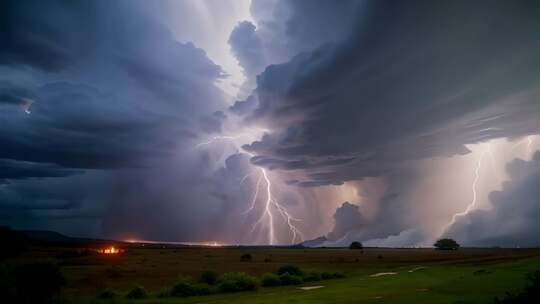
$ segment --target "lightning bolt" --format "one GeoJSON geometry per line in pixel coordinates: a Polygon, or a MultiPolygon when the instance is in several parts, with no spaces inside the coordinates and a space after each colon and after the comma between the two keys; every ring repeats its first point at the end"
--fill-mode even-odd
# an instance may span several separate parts
{"type": "Polygon", "coordinates": [[[473,182],[471,186],[473,197],[470,203],[464,211],[454,214],[451,220],[448,224],[444,226],[443,234],[456,222],[458,218],[466,215],[476,207],[477,199],[477,186],[480,176],[480,172],[485,155],[491,153],[490,147],[488,144],[488,148],[480,154],[479,158],[478,158],[474,173],[474,178],[473,182]]]}
{"type": "Polygon", "coordinates": [[[223,136],[215,136],[209,140],[205,142],[197,143],[199,144],[195,145],[195,148],[199,148],[202,146],[206,146],[211,144],[217,141],[233,141],[243,137],[245,137],[248,135],[242,134],[238,135],[230,136],[229,135],[223,136]]]}
{"type": "Polygon", "coordinates": [[[532,149],[533,141],[534,141],[532,136],[527,136],[526,141],[527,139],[527,146],[526,150],[527,158],[532,159],[533,157],[533,153],[532,149]]]}
{"type": "MultiPolygon", "coordinates": [[[[266,199],[263,204],[263,211],[253,225],[251,231],[252,234],[258,228],[266,229],[267,233],[267,240],[270,245],[274,245],[278,242],[276,235],[275,218],[279,215],[282,217],[291,235],[291,243],[295,243],[297,240],[302,241],[304,237],[300,230],[296,226],[295,222],[302,221],[294,217],[293,217],[285,207],[277,201],[272,191],[272,183],[265,168],[257,167],[259,174],[255,188],[253,197],[249,208],[242,212],[241,214],[245,215],[254,211],[255,211],[257,203],[260,199],[260,190],[263,180],[266,187],[266,199]]],[[[234,142],[238,139],[249,135],[243,134],[238,135],[215,136],[207,141],[197,144],[194,148],[198,148],[209,145],[215,142],[224,141],[230,141],[234,142]]],[[[249,173],[240,180],[240,184],[241,184],[254,173],[249,173]]],[[[254,154],[246,151],[242,151],[251,157],[255,156],[254,154]]]]}
{"type": "Polygon", "coordinates": [[[521,140],[515,144],[512,148],[512,152],[513,151],[524,144],[526,145],[525,150],[525,158],[532,159],[533,155],[532,144],[533,146],[534,140],[533,136],[528,136],[521,140]]]}

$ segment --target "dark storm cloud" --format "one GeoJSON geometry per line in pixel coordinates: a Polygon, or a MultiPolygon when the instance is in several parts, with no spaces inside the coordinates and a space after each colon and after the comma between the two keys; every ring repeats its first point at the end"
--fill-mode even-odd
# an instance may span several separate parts
{"type": "Polygon", "coordinates": [[[540,153],[537,153],[532,161],[525,161],[517,159],[507,165],[509,181],[505,182],[502,190],[491,193],[490,198],[493,207],[488,210],[476,210],[458,219],[454,225],[447,231],[446,235],[455,238],[466,245],[485,246],[525,246],[536,247],[540,245],[538,234],[540,230],[540,223],[538,219],[540,215],[540,190],[538,186],[540,182],[540,153]]]}
{"type": "Polygon", "coordinates": [[[6,159],[0,159],[0,180],[5,179],[24,179],[34,177],[63,177],[83,173],[79,170],[73,170],[60,167],[56,165],[41,163],[37,163],[23,162],[6,159]]]}
{"type": "Polygon", "coordinates": [[[266,61],[271,64],[286,62],[294,56],[301,52],[310,51],[326,43],[339,41],[348,35],[357,17],[357,12],[362,6],[362,1],[346,0],[335,2],[320,0],[282,0],[254,0],[251,4],[251,13],[258,27],[256,33],[262,43],[266,61]]]}
{"type": "MultiPolygon", "coordinates": [[[[210,178],[212,166],[207,158],[192,158],[193,147],[200,136],[220,130],[225,119],[223,94],[214,85],[224,74],[220,67],[207,58],[205,51],[188,42],[177,42],[167,27],[146,15],[147,1],[94,1],[86,3],[73,3],[69,1],[3,1],[1,5],[0,54],[0,118],[2,125],[0,132],[0,179],[4,184],[0,193],[3,223],[17,227],[58,229],[69,234],[119,235],[123,228],[142,232],[141,218],[158,222],[163,210],[172,216],[149,235],[155,239],[173,226],[190,231],[187,226],[201,224],[196,221],[178,222],[179,209],[188,210],[187,206],[205,195],[201,189],[184,189],[182,183],[210,178]],[[136,214],[137,205],[145,206],[132,226],[120,224],[112,228],[107,223],[113,218],[136,214]],[[153,179],[156,187],[131,196],[128,189],[153,179]],[[195,168],[182,180],[169,181],[175,171],[187,169],[186,161],[195,168]],[[20,101],[28,99],[33,102],[28,115],[28,105],[20,101]],[[133,208],[121,209],[124,204],[133,204],[133,208]],[[156,217],[145,217],[154,209],[156,217]],[[107,210],[123,210],[124,215],[107,210]]],[[[199,219],[207,205],[184,212],[186,218],[199,219]]]]}
{"type": "Polygon", "coordinates": [[[328,235],[328,239],[334,240],[338,239],[346,235],[348,232],[360,229],[365,225],[363,218],[358,206],[345,201],[340,207],[336,209],[334,216],[335,224],[333,229],[328,235]]]}
{"type": "Polygon", "coordinates": [[[287,63],[268,67],[258,78],[258,107],[248,119],[268,125],[275,132],[246,147],[258,155],[257,164],[289,169],[308,169],[308,179],[337,182],[382,174],[400,167],[403,162],[416,159],[468,153],[463,145],[493,138],[528,134],[540,132],[538,99],[540,75],[539,41],[536,34],[540,21],[540,7],[536,1],[496,1],[486,5],[478,2],[454,1],[448,3],[417,1],[402,3],[382,1],[369,1],[357,13],[357,24],[349,30],[350,36],[341,42],[327,44],[311,52],[300,54],[287,63]],[[326,163],[328,158],[347,159],[346,166],[326,163]]]}
{"type": "Polygon", "coordinates": [[[239,61],[244,70],[246,77],[251,78],[260,73],[266,66],[262,47],[262,43],[256,32],[256,27],[250,22],[244,21],[239,23],[232,32],[228,41],[235,56],[239,61]]]}
{"type": "Polygon", "coordinates": [[[87,22],[95,21],[92,17],[95,13],[96,7],[94,3],[88,3],[61,1],[50,1],[46,3],[42,1],[3,1],[0,5],[0,40],[2,44],[0,51],[0,64],[4,64],[16,66],[27,66],[51,72],[57,72],[65,68],[75,60],[75,50],[81,50],[89,46],[92,36],[78,37],[77,30],[83,31],[87,22]],[[54,19],[58,22],[50,22],[54,19]]]}
{"type": "MultiPolygon", "coordinates": [[[[193,127],[206,122],[197,122],[198,116],[202,119],[208,109],[218,109],[221,96],[216,89],[208,88],[222,74],[221,69],[207,58],[204,51],[189,43],[183,44],[175,41],[165,27],[144,18],[135,5],[130,7],[118,2],[113,5],[114,10],[98,1],[90,4],[74,4],[62,1],[53,1],[47,5],[34,1],[13,4],[3,1],[4,11],[2,38],[9,47],[3,49],[0,63],[9,64],[12,68],[30,66],[50,71],[52,67],[41,65],[41,57],[48,58],[49,52],[34,44],[40,41],[46,46],[52,46],[72,55],[68,70],[60,72],[63,65],[54,63],[55,57],[50,59],[57,75],[44,77],[46,83],[39,86],[35,92],[22,89],[24,82],[17,87],[8,87],[2,81],[2,102],[13,103],[29,96],[38,100],[32,106],[32,115],[27,117],[12,110],[1,113],[4,125],[0,133],[1,150],[0,157],[33,162],[55,163],[66,167],[89,168],[113,168],[143,165],[148,159],[167,156],[175,149],[177,139],[195,137],[193,127]],[[32,50],[28,56],[16,57],[28,43],[32,50]],[[44,11],[32,18],[32,12],[40,8],[44,11]],[[95,46],[85,48],[90,39],[95,46]]],[[[217,129],[220,125],[218,120],[212,128],[217,129]]]]}
{"type": "Polygon", "coordinates": [[[34,94],[32,90],[27,88],[15,85],[7,81],[0,81],[0,105],[12,105],[25,106],[34,98],[34,94]]]}

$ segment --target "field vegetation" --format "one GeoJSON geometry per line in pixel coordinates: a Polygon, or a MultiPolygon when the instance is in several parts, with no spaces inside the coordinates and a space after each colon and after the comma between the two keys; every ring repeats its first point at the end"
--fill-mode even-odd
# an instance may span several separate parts
{"type": "MultiPolygon", "coordinates": [[[[52,299],[64,303],[296,303],[493,303],[496,297],[503,301],[511,295],[519,295],[526,285],[526,275],[540,268],[540,249],[472,249],[462,248],[458,250],[408,249],[387,249],[365,248],[361,250],[341,249],[271,248],[244,247],[234,248],[181,247],[154,245],[131,244],[115,255],[101,254],[92,248],[47,246],[35,246],[18,257],[5,260],[1,269],[13,269],[34,263],[41,265],[54,265],[49,269],[59,284],[58,290],[53,290],[52,299]]],[[[42,272],[50,266],[39,266],[42,272]]]]}

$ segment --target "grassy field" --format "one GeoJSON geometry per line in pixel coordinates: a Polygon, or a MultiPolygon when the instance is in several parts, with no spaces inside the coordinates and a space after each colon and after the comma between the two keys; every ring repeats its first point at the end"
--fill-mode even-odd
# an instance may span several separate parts
{"type": "Polygon", "coordinates": [[[71,249],[51,247],[36,247],[17,261],[54,260],[58,262],[67,280],[67,284],[62,291],[62,297],[77,303],[284,303],[491,303],[494,297],[523,286],[525,273],[540,269],[540,249],[464,249],[457,251],[437,251],[430,249],[367,249],[363,250],[333,249],[273,249],[251,248],[155,248],[134,247],[119,255],[92,255],[77,257],[64,257],[71,249]],[[158,298],[154,295],[162,288],[172,286],[180,275],[187,275],[196,278],[206,269],[220,273],[241,271],[258,276],[267,272],[275,272],[281,265],[294,264],[305,270],[344,272],[347,278],[321,281],[297,286],[260,288],[256,291],[185,298],[158,298]],[[151,293],[149,299],[127,301],[120,296],[112,300],[97,300],[96,295],[105,288],[111,288],[122,294],[135,285],[141,285],[151,293]],[[250,262],[240,262],[240,255],[250,253],[254,259],[250,262]],[[312,290],[302,290],[298,287],[320,285],[325,287],[312,290]],[[396,273],[372,278],[372,274],[391,272],[396,273]]]}

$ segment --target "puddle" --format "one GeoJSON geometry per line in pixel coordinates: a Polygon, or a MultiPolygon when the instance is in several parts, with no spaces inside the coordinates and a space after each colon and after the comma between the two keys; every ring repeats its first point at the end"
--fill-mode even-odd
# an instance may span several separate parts
{"type": "Polygon", "coordinates": [[[322,288],[325,286],[306,286],[304,287],[299,287],[299,289],[304,290],[310,290],[322,288]]]}
{"type": "Polygon", "coordinates": [[[410,273],[420,270],[426,269],[426,267],[420,266],[421,267],[417,267],[412,269],[408,271],[410,273]]]}
{"type": "Polygon", "coordinates": [[[395,272],[380,272],[382,273],[378,273],[370,275],[370,277],[376,277],[390,275],[395,275],[399,273],[395,272]]]}

